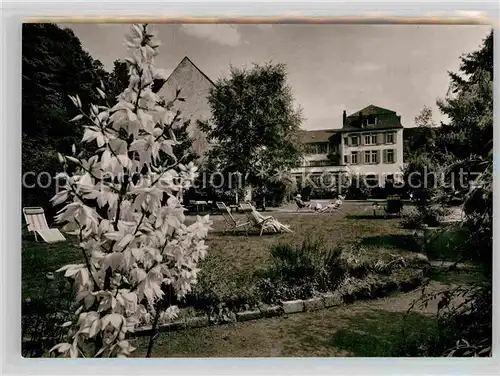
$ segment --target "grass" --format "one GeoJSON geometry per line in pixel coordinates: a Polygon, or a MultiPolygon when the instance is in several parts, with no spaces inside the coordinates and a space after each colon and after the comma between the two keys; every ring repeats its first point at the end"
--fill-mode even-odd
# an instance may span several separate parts
{"type": "MultiPolygon", "coordinates": [[[[397,356],[402,351],[400,346],[404,338],[415,339],[433,334],[436,322],[433,316],[435,306],[411,314],[404,321],[405,313],[412,301],[419,296],[418,290],[407,294],[397,294],[390,297],[373,301],[358,301],[350,305],[326,309],[318,311],[203,328],[164,333],[160,334],[153,350],[153,357],[333,357],[356,356],[397,356]]],[[[134,357],[143,357],[145,353],[145,339],[138,338],[134,340],[138,350],[134,353],[134,357]]]]}
{"type": "MultiPolygon", "coordinates": [[[[47,282],[46,277],[47,273],[52,272],[69,263],[80,263],[83,259],[75,241],[71,238],[66,242],[49,244],[35,241],[31,236],[24,236],[22,243],[22,299],[37,297],[44,290],[47,282]]],[[[62,279],[55,275],[56,281],[62,279]]],[[[50,283],[54,286],[58,283],[50,283]]]]}
{"type": "Polygon", "coordinates": [[[421,341],[418,339],[423,339],[434,334],[437,329],[437,323],[434,318],[418,313],[413,312],[408,315],[402,312],[386,312],[378,310],[375,310],[366,312],[362,315],[358,315],[346,317],[347,327],[341,329],[334,333],[330,340],[333,346],[343,349],[354,356],[363,357],[387,357],[402,356],[407,355],[401,352],[406,347],[405,344],[412,345],[421,341]]]}
{"type": "MultiPolygon", "coordinates": [[[[404,313],[418,293],[412,292],[374,301],[358,301],[348,306],[275,318],[160,334],[153,356],[372,356],[389,356],[397,350],[393,344],[399,343],[404,313]]],[[[354,254],[361,263],[393,258],[395,256],[414,257],[418,248],[413,239],[412,231],[399,228],[399,218],[381,219],[363,215],[368,205],[346,203],[344,213],[322,214],[270,213],[284,223],[289,224],[294,232],[290,234],[264,235],[265,236],[223,233],[224,223],[220,216],[213,216],[214,230],[208,235],[209,255],[201,264],[200,284],[208,285],[217,294],[225,295],[233,291],[248,292],[256,281],[269,266],[271,261],[270,247],[280,244],[301,244],[306,237],[322,239],[326,248],[356,245],[354,254]]],[[[26,236],[23,240],[22,259],[22,290],[23,298],[39,296],[45,287],[45,275],[68,263],[81,263],[82,257],[74,240],[53,244],[38,243],[26,236]]],[[[437,308],[430,305],[428,311],[410,316],[406,333],[426,334],[432,332],[434,321],[429,315],[430,310],[437,308]]],[[[437,284],[462,283],[465,276],[435,271],[431,276],[437,284]]],[[[133,356],[144,356],[143,339],[136,339],[139,350],[133,356]]],[[[56,292],[58,284],[65,283],[65,279],[57,275],[51,288],[56,292]]]]}
{"type": "MultiPolygon", "coordinates": [[[[398,227],[399,218],[379,219],[369,216],[359,218],[371,204],[345,203],[344,213],[321,214],[317,213],[302,214],[270,212],[283,223],[289,224],[294,232],[290,234],[266,234],[260,237],[254,233],[247,237],[244,233],[224,233],[225,225],[221,216],[213,215],[214,231],[210,232],[207,241],[209,248],[209,255],[201,264],[200,283],[207,287],[216,295],[225,296],[232,291],[249,291],[265,270],[269,267],[271,260],[270,250],[271,246],[285,243],[299,245],[307,237],[322,239],[325,248],[333,249],[338,246],[345,246],[359,241],[363,248],[360,257],[375,259],[389,255],[411,255],[413,246],[409,242],[411,232],[398,227]]],[[[69,241],[50,245],[36,242],[30,237],[26,236],[23,240],[22,263],[22,283],[23,299],[29,296],[36,296],[43,289],[45,275],[68,263],[83,262],[75,241],[69,241]]]]}
{"type": "MultiPolygon", "coordinates": [[[[209,235],[207,242],[209,246],[209,256],[201,265],[202,271],[200,277],[213,282],[213,288],[217,291],[225,291],[227,286],[237,285],[247,289],[259,274],[267,268],[271,261],[270,246],[286,243],[297,245],[301,244],[306,237],[323,240],[325,248],[332,249],[338,246],[347,246],[361,239],[374,239],[382,234],[388,234],[387,239],[402,239],[409,236],[412,232],[398,227],[399,218],[381,219],[370,217],[360,219],[352,215],[358,213],[362,214],[368,205],[364,205],[346,203],[344,211],[349,212],[350,216],[342,215],[342,213],[325,214],[313,213],[302,214],[290,213],[270,213],[284,223],[289,224],[294,232],[290,234],[268,235],[259,236],[253,235],[247,237],[242,234],[223,234],[224,224],[220,216],[214,216],[214,225],[215,231],[209,235]]],[[[376,258],[381,253],[408,255],[414,250],[408,248],[403,242],[397,240],[388,246],[382,242],[375,244],[364,244],[364,248],[376,258]]]]}

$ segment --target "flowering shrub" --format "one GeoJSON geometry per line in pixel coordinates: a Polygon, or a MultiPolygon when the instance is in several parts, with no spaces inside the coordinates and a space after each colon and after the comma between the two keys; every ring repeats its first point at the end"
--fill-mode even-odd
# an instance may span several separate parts
{"type": "MultiPolygon", "coordinates": [[[[133,25],[126,41],[129,51],[126,61],[129,69],[130,81],[128,88],[118,96],[118,103],[112,107],[91,105],[88,115],[83,109],[80,99],[76,96],[70,98],[81,113],[72,121],[87,121],[82,142],[98,144],[95,154],[87,160],[69,156],[59,156],[65,168],[70,164],[74,165],[74,174],[62,173],[57,176],[65,180],[65,184],[52,200],[54,205],[67,204],[57,213],[56,222],[65,223],[63,230],[78,237],[85,263],[68,265],[57,270],[75,281],[78,306],[74,320],[62,324],[68,328],[67,341],[51,348],[68,357],[87,356],[89,343],[94,345],[94,356],[125,357],[134,350],[126,338],[138,325],[153,322],[153,326],[174,319],[179,311],[175,302],[184,297],[197,280],[198,262],[205,257],[207,249],[204,240],[211,224],[208,216],[198,217],[194,223],[186,226],[181,194],[191,187],[197,174],[197,168],[191,163],[186,166],[179,163],[172,149],[178,143],[173,132],[180,124],[179,114],[171,111],[152,90],[153,80],[165,78],[153,65],[160,44],[148,30],[147,25],[133,25]]],[[[102,86],[96,90],[102,98],[107,99],[102,86]]]]}

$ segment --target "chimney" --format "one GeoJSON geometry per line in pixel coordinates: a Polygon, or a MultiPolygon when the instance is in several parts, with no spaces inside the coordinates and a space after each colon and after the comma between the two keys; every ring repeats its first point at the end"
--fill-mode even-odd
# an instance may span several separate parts
{"type": "Polygon", "coordinates": [[[342,125],[345,126],[346,122],[346,110],[343,110],[343,121],[342,125]]]}

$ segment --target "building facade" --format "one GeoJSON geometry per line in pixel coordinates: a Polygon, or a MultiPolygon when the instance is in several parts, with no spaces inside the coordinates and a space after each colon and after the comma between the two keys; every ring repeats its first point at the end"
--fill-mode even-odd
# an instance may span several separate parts
{"type": "MultiPolygon", "coordinates": [[[[305,149],[301,164],[290,171],[296,180],[298,189],[310,186],[318,193],[327,194],[342,191],[352,180],[354,176],[360,177],[370,184],[370,187],[383,187],[387,181],[400,182],[403,176],[403,128],[400,117],[395,111],[371,105],[349,115],[344,110],[342,127],[300,132],[300,140],[305,149]]],[[[175,108],[181,111],[184,120],[191,120],[187,131],[193,141],[192,150],[200,156],[199,164],[203,163],[211,146],[204,133],[198,127],[198,121],[207,122],[211,116],[211,108],[208,102],[209,91],[216,86],[214,82],[187,57],[184,57],[157,93],[167,101],[174,99],[178,88],[182,89],[179,96],[184,99],[175,103],[175,108]]]]}
{"type": "Polygon", "coordinates": [[[211,116],[211,109],[208,101],[208,97],[211,89],[215,86],[213,81],[191,61],[188,57],[184,57],[167,79],[161,89],[159,90],[158,95],[168,101],[175,99],[177,88],[181,89],[179,96],[184,100],[175,102],[174,110],[181,110],[181,115],[183,120],[190,120],[190,124],[187,129],[188,135],[193,141],[191,148],[193,152],[200,156],[200,162],[202,163],[210,147],[210,145],[206,138],[205,133],[200,130],[198,126],[198,121],[207,122],[211,116]]]}
{"type": "Polygon", "coordinates": [[[311,185],[315,190],[339,191],[339,185],[345,186],[346,180],[352,180],[353,176],[358,176],[368,183],[372,187],[384,187],[387,181],[397,182],[402,180],[403,174],[403,127],[401,123],[401,117],[394,111],[371,105],[348,116],[344,110],[343,117],[343,123],[341,128],[325,130],[302,131],[301,140],[305,150],[304,157],[301,165],[291,171],[300,187],[311,185]]]}

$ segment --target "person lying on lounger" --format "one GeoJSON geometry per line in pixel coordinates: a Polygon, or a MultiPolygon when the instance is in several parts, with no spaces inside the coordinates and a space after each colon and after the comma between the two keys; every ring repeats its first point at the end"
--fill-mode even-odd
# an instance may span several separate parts
{"type": "Polygon", "coordinates": [[[336,200],[335,200],[331,202],[326,206],[324,208],[320,209],[320,212],[324,212],[329,211],[336,210],[340,209],[342,205],[345,198],[345,196],[339,195],[336,200]]]}

